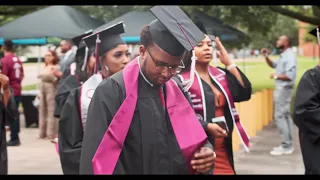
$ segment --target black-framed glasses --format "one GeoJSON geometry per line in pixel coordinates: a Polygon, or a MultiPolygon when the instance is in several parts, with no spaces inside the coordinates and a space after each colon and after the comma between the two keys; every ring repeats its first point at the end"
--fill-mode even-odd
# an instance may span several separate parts
{"type": "Polygon", "coordinates": [[[181,61],[181,65],[179,66],[171,66],[167,65],[160,61],[160,62],[155,60],[152,55],[148,49],[147,47],[146,49],[155,65],[156,65],[156,69],[161,70],[163,72],[169,71],[171,75],[176,75],[178,74],[183,70],[181,69],[185,68],[183,61],[181,61]]]}

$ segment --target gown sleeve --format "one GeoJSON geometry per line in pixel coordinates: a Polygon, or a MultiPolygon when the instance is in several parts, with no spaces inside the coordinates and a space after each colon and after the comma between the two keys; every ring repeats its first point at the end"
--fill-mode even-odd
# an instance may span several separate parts
{"type": "Polygon", "coordinates": [[[79,87],[80,85],[78,81],[75,76],[71,75],[67,77],[67,78],[63,80],[61,84],[58,85],[57,92],[55,98],[55,109],[54,116],[58,118],[60,117],[63,106],[67,99],[67,98],[72,90],[75,88],[79,87]]]}
{"type": "Polygon", "coordinates": [[[235,76],[227,70],[223,68],[218,68],[222,70],[226,73],[226,76],[230,91],[233,97],[235,103],[236,102],[240,102],[249,100],[251,97],[252,92],[252,88],[251,84],[249,80],[243,72],[238,68],[237,68],[241,76],[242,80],[244,84],[244,87],[242,87],[242,86],[235,76]]]}
{"type": "Polygon", "coordinates": [[[315,69],[311,69],[304,73],[298,85],[296,92],[296,96],[295,100],[293,116],[294,122],[298,127],[300,131],[304,132],[310,140],[311,142],[315,143],[319,140],[320,134],[320,97],[319,88],[320,90],[319,84],[320,72],[319,68],[315,69]]]}
{"type": "Polygon", "coordinates": [[[77,89],[72,90],[65,103],[62,110],[59,123],[59,132],[58,136],[59,140],[59,152],[62,169],[64,174],[79,174],[79,164],[81,151],[83,134],[82,123],[80,116],[79,109],[79,104],[80,88],[75,88],[77,89]]]}
{"type": "Polygon", "coordinates": [[[113,79],[109,78],[103,81],[96,89],[92,98],[91,102],[89,106],[87,120],[82,145],[81,155],[80,162],[80,174],[93,174],[92,164],[92,160],[97,149],[100,144],[105,133],[115,114],[119,108],[122,102],[122,90],[118,84],[113,79]]]}

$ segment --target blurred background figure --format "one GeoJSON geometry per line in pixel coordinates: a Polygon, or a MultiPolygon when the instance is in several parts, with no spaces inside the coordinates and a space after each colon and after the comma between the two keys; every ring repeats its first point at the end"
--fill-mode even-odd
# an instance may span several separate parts
{"type": "Polygon", "coordinates": [[[60,43],[61,54],[62,52],[64,55],[64,56],[60,58],[60,68],[63,73],[66,68],[67,67],[73,62],[75,55],[75,54],[72,50],[72,48],[73,44],[71,40],[62,40],[60,43]]]}
{"type": "Polygon", "coordinates": [[[274,119],[277,126],[280,131],[281,139],[281,145],[278,147],[274,147],[270,154],[273,155],[292,154],[294,150],[292,143],[292,133],[293,123],[292,119],[290,115],[290,105],[292,97],[296,76],[296,56],[291,48],[291,42],[289,37],[285,35],[281,35],[276,44],[277,48],[281,50],[280,58],[275,61],[271,61],[267,54],[268,50],[264,48],[260,51],[265,57],[267,64],[272,68],[276,69],[275,73],[270,74],[270,78],[275,80],[274,99],[274,119]]]}
{"type": "MultiPolygon", "coordinates": [[[[0,87],[1,91],[0,98],[0,113],[1,111],[0,118],[0,175],[6,175],[8,172],[8,158],[7,149],[6,134],[5,125],[14,121],[15,120],[18,113],[17,107],[15,101],[13,92],[9,85],[9,78],[5,75],[1,73],[0,74],[0,87]]],[[[0,62],[0,70],[2,70],[2,67],[0,62]]]]}
{"type": "MultiPolygon", "coordinates": [[[[2,50],[4,54],[4,56],[1,61],[2,61],[2,73],[5,75],[9,78],[9,86],[13,88],[14,96],[17,107],[19,107],[21,100],[22,81],[24,77],[24,72],[22,63],[19,58],[19,57],[14,54],[14,46],[12,41],[10,40],[6,40],[2,46],[2,50]]],[[[16,119],[10,124],[11,135],[10,136],[11,138],[7,145],[10,146],[19,146],[20,144],[19,131],[20,133],[20,123],[19,114],[16,119]]]]}
{"type": "Polygon", "coordinates": [[[40,94],[39,99],[40,97],[39,114],[39,138],[42,139],[49,138],[47,139],[53,140],[57,132],[58,122],[54,116],[55,99],[54,98],[56,94],[57,82],[58,78],[55,75],[55,71],[59,71],[58,58],[56,51],[49,50],[45,55],[45,66],[39,76],[40,81],[41,79],[40,88],[40,94]]]}

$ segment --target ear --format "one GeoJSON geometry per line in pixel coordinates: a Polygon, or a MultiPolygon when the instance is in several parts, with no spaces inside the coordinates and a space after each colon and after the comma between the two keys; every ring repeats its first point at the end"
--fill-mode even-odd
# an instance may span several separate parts
{"type": "Polygon", "coordinates": [[[145,49],[144,45],[140,45],[139,50],[140,54],[140,58],[141,56],[144,60],[146,53],[145,54],[146,51],[146,47],[145,49]]]}

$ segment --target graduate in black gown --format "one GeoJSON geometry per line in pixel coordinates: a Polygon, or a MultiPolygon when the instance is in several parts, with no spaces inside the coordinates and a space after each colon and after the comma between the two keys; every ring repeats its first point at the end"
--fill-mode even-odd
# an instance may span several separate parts
{"type": "MultiPolygon", "coordinates": [[[[300,146],[305,167],[305,174],[309,175],[313,174],[320,175],[320,63],[315,67],[306,71],[301,78],[296,91],[296,95],[294,107],[293,119],[299,130],[299,134],[300,146]]],[[[310,32],[312,34],[317,37],[320,45],[319,27],[310,32]]]]}
{"type": "Polygon", "coordinates": [[[8,159],[7,150],[6,131],[5,126],[11,123],[18,115],[18,109],[14,99],[13,92],[11,88],[9,88],[9,78],[3,74],[1,72],[0,75],[0,88],[3,93],[1,93],[0,98],[0,174],[5,176],[8,172],[8,159]]]}
{"type": "Polygon", "coordinates": [[[66,69],[61,76],[60,80],[59,81],[57,90],[55,98],[56,103],[55,104],[54,117],[59,118],[64,104],[68,96],[73,89],[79,87],[88,77],[88,75],[92,74],[90,67],[91,61],[95,61],[94,57],[93,56],[94,46],[92,47],[87,47],[82,40],[82,38],[92,34],[93,30],[86,32],[83,34],[72,39],[75,45],[76,44],[78,48],[76,53],[74,62],[68,67],[66,69]],[[84,61],[88,66],[83,67],[84,61]]]}
{"type": "Polygon", "coordinates": [[[65,103],[60,117],[59,126],[59,151],[62,168],[64,174],[79,174],[79,165],[84,129],[86,122],[86,117],[91,97],[87,97],[88,91],[91,96],[99,83],[105,78],[123,69],[129,61],[129,54],[127,45],[118,34],[124,33],[124,27],[122,23],[120,23],[115,26],[104,30],[84,39],[85,43],[89,46],[95,46],[97,37],[97,34],[99,34],[100,43],[98,44],[98,48],[99,63],[101,71],[91,77],[81,86],[72,90],[65,103]],[[113,29],[119,26],[123,28],[116,32],[113,29]]]}
{"type": "Polygon", "coordinates": [[[143,28],[140,37],[141,44],[140,49],[140,56],[133,60],[121,71],[102,81],[95,91],[89,107],[87,121],[82,146],[80,164],[80,174],[181,174],[200,173],[209,173],[212,169],[214,157],[212,146],[206,139],[205,133],[190,104],[187,100],[187,94],[171,80],[172,76],[179,72],[183,67],[181,60],[185,50],[189,51],[193,48],[191,44],[198,44],[205,36],[183,12],[178,6],[156,6],[150,10],[158,18],[143,28]],[[188,142],[195,142],[194,145],[188,142]],[[176,101],[179,96],[180,101],[176,101]],[[192,125],[192,129],[187,125],[192,125]],[[174,15],[170,16],[171,11],[174,15]]]}

